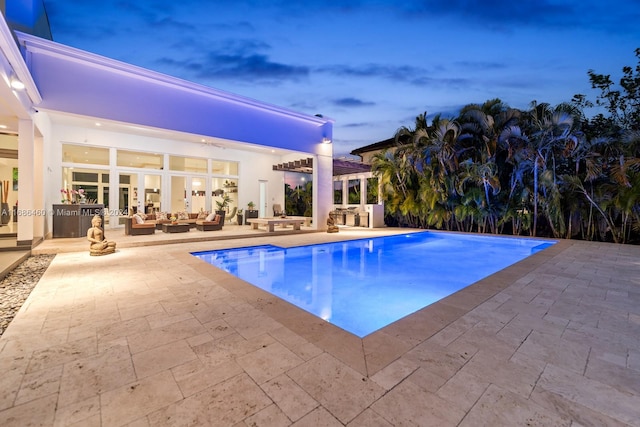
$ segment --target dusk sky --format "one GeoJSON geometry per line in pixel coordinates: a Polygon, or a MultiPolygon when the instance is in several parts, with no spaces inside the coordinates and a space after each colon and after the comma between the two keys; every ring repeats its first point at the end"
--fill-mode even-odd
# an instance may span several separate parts
{"type": "Polygon", "coordinates": [[[77,48],[254,99],[312,115],[319,114],[334,119],[334,156],[349,156],[350,150],[392,137],[400,126],[413,127],[416,115],[425,112],[453,118],[463,105],[499,98],[512,107],[526,109],[533,100],[555,104],[570,100],[574,94],[584,93],[593,101],[598,93],[589,87],[588,69],[620,79],[622,66],[638,64],[633,51],[640,46],[640,0],[524,0],[420,0],[408,1],[308,0],[303,2],[238,0],[230,1],[200,0],[44,0],[54,40],[77,48]]]}

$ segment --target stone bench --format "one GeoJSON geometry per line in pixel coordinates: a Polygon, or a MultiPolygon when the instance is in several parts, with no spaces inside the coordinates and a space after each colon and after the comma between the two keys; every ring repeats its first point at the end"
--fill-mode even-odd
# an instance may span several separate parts
{"type": "Polygon", "coordinates": [[[301,225],[307,221],[305,219],[285,218],[252,218],[247,221],[252,225],[252,229],[258,229],[258,225],[262,225],[266,226],[268,232],[275,232],[275,225],[292,225],[294,230],[300,230],[301,225]]]}
{"type": "Polygon", "coordinates": [[[311,225],[312,219],[311,217],[301,216],[288,216],[284,219],[286,219],[303,220],[306,227],[310,227],[311,225]]]}

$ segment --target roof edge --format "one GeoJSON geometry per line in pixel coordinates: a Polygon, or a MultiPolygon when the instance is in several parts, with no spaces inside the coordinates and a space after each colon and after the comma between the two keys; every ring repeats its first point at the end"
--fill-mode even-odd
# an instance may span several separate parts
{"type": "Polygon", "coordinates": [[[87,64],[91,66],[103,68],[137,78],[168,86],[182,90],[224,99],[230,102],[252,107],[258,109],[308,122],[314,123],[318,126],[322,126],[328,123],[335,123],[333,119],[305,114],[224,91],[137,66],[48,40],[21,32],[15,32],[19,42],[27,52],[37,52],[87,64]]]}
{"type": "Polygon", "coordinates": [[[0,47],[10,65],[18,78],[25,86],[27,94],[33,104],[37,105],[42,101],[42,97],[33,79],[25,61],[21,54],[17,44],[15,43],[15,39],[2,14],[0,14],[0,43],[0,47]]]}

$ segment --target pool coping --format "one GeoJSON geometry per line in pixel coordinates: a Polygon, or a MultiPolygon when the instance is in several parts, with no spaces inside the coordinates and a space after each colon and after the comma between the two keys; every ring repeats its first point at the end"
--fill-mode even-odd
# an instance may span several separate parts
{"type": "MultiPolygon", "coordinates": [[[[534,238],[538,240],[555,241],[555,244],[470,285],[465,288],[361,338],[319,318],[314,315],[263,290],[194,256],[190,252],[173,254],[200,273],[210,278],[225,289],[310,342],[343,362],[366,377],[370,377],[415,347],[490,299],[531,272],[571,246],[573,241],[557,239],[534,238]]],[[[494,237],[517,238],[528,238],[523,236],[512,236],[490,235],[494,237]]],[[[243,247],[242,243],[228,247],[243,247]]]]}

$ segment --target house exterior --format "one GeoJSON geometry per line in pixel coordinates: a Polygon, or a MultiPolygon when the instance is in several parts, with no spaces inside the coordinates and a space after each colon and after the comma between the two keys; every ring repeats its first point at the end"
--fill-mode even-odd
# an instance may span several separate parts
{"type": "Polygon", "coordinates": [[[122,227],[131,210],[164,212],[214,210],[218,201],[226,195],[231,199],[229,209],[243,208],[252,201],[263,216],[270,216],[273,204],[284,205],[284,173],[273,166],[303,159],[313,159],[313,225],[323,230],[326,216],[332,208],[332,140],[333,120],[317,115],[308,115],[183,80],[60,44],[50,39],[41,1],[33,0],[6,5],[0,18],[0,97],[0,181],[9,181],[6,204],[13,213],[7,225],[0,226],[0,236],[15,236],[16,248],[33,247],[52,235],[54,206],[69,198],[77,199],[83,191],[86,199],[104,205],[106,229],[122,227]]]}
{"type": "Polygon", "coordinates": [[[333,204],[334,209],[331,214],[338,225],[358,226],[372,228],[384,227],[384,205],[380,196],[380,190],[378,180],[371,171],[371,165],[361,162],[357,162],[352,160],[334,159],[333,168],[333,204]]]}
{"type": "MultiPolygon", "coordinates": [[[[350,162],[359,165],[359,172],[354,168],[342,168],[334,162],[334,209],[339,211],[354,209],[366,213],[369,227],[373,228],[384,227],[384,205],[381,195],[382,190],[376,176],[371,171],[374,155],[386,152],[393,153],[400,146],[407,141],[406,137],[400,137],[400,144],[395,137],[380,141],[352,150],[350,154],[361,158],[359,162],[350,162]],[[336,173],[341,169],[345,169],[345,173],[336,173]]],[[[344,219],[348,224],[348,216],[344,219]]]]}
{"type": "Polygon", "coordinates": [[[362,163],[371,165],[373,158],[376,154],[381,153],[386,151],[391,153],[395,152],[397,148],[408,142],[406,136],[401,136],[399,142],[397,141],[395,137],[383,140],[361,147],[355,149],[351,151],[351,155],[359,156],[362,162],[362,163]]]}

